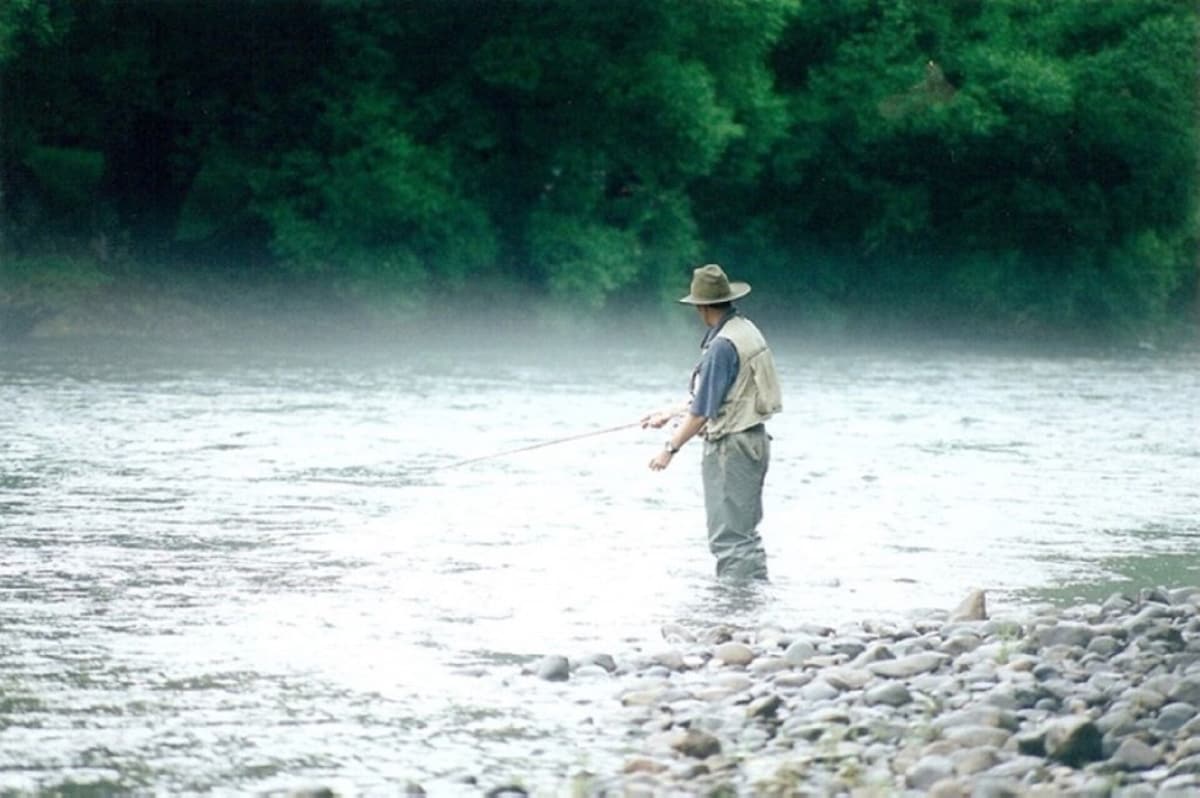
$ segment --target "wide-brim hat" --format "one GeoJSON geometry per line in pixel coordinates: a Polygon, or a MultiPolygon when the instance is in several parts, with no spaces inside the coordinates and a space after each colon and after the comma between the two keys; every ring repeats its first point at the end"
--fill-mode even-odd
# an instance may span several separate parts
{"type": "Polygon", "coordinates": [[[706,305],[730,302],[745,296],[751,291],[750,284],[743,282],[730,282],[721,267],[715,264],[708,264],[694,270],[689,294],[677,301],[693,305],[706,305]]]}

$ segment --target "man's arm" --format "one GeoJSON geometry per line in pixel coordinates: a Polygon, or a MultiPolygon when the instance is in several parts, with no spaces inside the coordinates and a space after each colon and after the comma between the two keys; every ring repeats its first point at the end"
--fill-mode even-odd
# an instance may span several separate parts
{"type": "Polygon", "coordinates": [[[709,419],[705,417],[688,412],[683,421],[664,447],[650,462],[649,467],[653,470],[663,470],[669,465],[675,453],[692,438],[702,430],[709,419]]]}

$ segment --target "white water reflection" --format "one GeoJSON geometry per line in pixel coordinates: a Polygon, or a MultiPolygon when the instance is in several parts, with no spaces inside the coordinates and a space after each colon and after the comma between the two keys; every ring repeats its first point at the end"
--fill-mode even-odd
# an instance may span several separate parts
{"type": "Polygon", "coordinates": [[[577,768],[613,769],[625,742],[606,729],[615,713],[612,682],[547,684],[519,673],[540,654],[624,653],[661,647],[661,624],[844,622],[952,606],[972,587],[985,587],[997,612],[1020,602],[1022,591],[1102,576],[1113,558],[1188,551],[1200,530],[1200,359],[1195,355],[1096,357],[821,349],[775,337],[787,409],[770,427],[775,438],[763,529],[773,582],[753,603],[734,605],[712,581],[699,494],[698,447],[690,446],[660,475],[645,468],[664,434],[631,430],[448,470],[439,464],[623,423],[677,396],[693,355],[688,338],[658,350],[622,348],[526,350],[491,343],[414,357],[408,349],[214,352],[37,342],[0,354],[0,544],[0,789],[38,789],[72,781],[135,790],[245,792],[320,782],[351,794],[385,790],[409,779],[455,791],[467,775],[486,788],[514,776],[529,786],[556,784],[577,768]]]}

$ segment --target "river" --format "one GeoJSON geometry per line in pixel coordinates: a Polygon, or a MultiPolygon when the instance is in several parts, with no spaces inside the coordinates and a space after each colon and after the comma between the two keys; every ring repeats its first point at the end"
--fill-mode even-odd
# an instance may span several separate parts
{"type": "Polygon", "coordinates": [[[985,588],[993,613],[1014,612],[1036,601],[1089,598],[1146,581],[1200,583],[1200,354],[1154,352],[1041,354],[932,345],[836,345],[774,335],[786,410],[768,426],[775,440],[762,529],[773,576],[768,588],[736,600],[713,580],[703,532],[698,445],[688,445],[665,473],[645,467],[666,434],[633,428],[453,468],[462,459],[625,424],[681,396],[699,332],[670,330],[649,347],[601,338],[587,345],[508,330],[439,343],[398,340],[386,345],[32,340],[0,353],[0,793],[76,788],[78,795],[133,792],[243,794],[325,784],[348,795],[390,793],[410,779],[441,795],[515,782],[556,795],[574,772],[618,769],[625,743],[614,720],[614,686],[603,681],[547,683],[521,671],[544,654],[624,656],[663,648],[661,625],[844,623],[952,608],[972,587],[985,588]]]}

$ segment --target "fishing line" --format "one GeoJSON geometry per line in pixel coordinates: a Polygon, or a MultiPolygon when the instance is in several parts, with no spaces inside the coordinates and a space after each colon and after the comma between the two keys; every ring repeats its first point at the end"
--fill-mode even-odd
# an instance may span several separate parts
{"type": "Polygon", "coordinates": [[[439,471],[457,468],[467,465],[547,447],[613,433],[641,426],[642,421],[636,421],[598,430],[581,433],[519,447],[461,460],[447,464],[429,467],[428,471],[439,471]]]}

